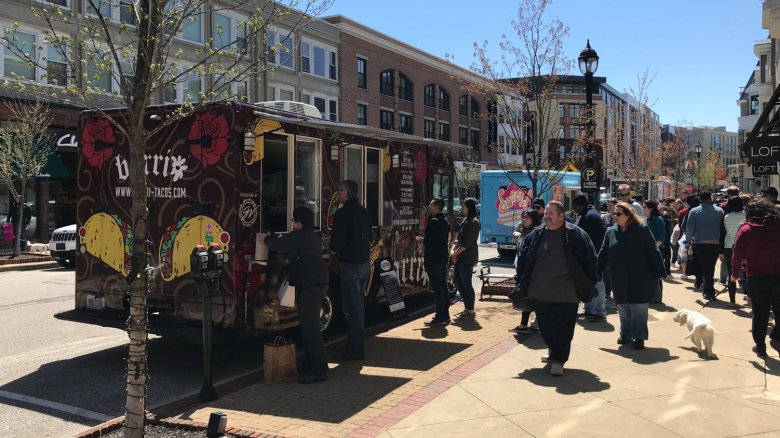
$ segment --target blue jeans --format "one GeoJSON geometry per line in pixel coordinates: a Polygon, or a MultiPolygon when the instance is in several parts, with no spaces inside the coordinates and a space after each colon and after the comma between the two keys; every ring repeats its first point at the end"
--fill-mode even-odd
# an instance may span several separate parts
{"type": "Polygon", "coordinates": [[[475,292],[472,283],[473,264],[456,263],[454,270],[454,283],[459,292],[464,303],[465,310],[474,310],[475,306],[475,292]]]}
{"type": "Polygon", "coordinates": [[[648,325],[647,327],[649,303],[643,303],[639,304],[617,304],[620,321],[620,326],[619,333],[621,338],[628,340],[647,340],[649,336],[648,325]]]}
{"type": "Polygon", "coordinates": [[[596,285],[598,292],[597,296],[593,298],[590,302],[584,304],[584,313],[592,315],[598,315],[604,317],[607,315],[605,303],[606,290],[604,281],[599,281],[596,285]]]}
{"type": "Polygon", "coordinates": [[[446,281],[446,273],[447,267],[446,262],[440,264],[426,265],[425,269],[427,273],[431,289],[434,293],[435,297],[435,307],[436,309],[435,318],[441,320],[445,320],[449,319],[449,314],[450,296],[446,281]]]}
{"type": "Polygon", "coordinates": [[[364,333],[365,311],[364,305],[366,288],[370,271],[370,267],[368,262],[358,263],[352,263],[340,262],[339,267],[340,285],[343,311],[347,324],[348,329],[347,334],[348,338],[346,348],[346,352],[351,354],[360,355],[364,355],[364,333]]]}

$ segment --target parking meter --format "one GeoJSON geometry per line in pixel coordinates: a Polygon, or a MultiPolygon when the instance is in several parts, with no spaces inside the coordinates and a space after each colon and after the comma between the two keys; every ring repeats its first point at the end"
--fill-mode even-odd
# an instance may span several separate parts
{"type": "Polygon", "coordinates": [[[220,277],[223,271],[225,262],[227,258],[226,254],[217,243],[207,248],[203,245],[197,245],[193,250],[190,257],[191,265],[190,275],[196,282],[203,300],[203,346],[204,380],[203,386],[197,398],[202,401],[211,401],[220,398],[212,384],[211,360],[212,356],[212,338],[211,334],[212,324],[212,308],[211,297],[217,295],[220,277]]]}

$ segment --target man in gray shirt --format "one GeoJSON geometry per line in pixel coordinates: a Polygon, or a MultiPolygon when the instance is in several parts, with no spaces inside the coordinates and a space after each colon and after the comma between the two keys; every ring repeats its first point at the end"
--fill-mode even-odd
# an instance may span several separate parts
{"type": "Polygon", "coordinates": [[[586,232],[580,228],[565,221],[564,208],[560,202],[552,201],[547,206],[544,215],[545,226],[533,230],[523,242],[518,259],[518,266],[523,266],[523,270],[518,282],[518,290],[528,296],[533,303],[542,336],[549,349],[549,355],[541,358],[550,364],[550,373],[555,376],[563,375],[563,366],[568,359],[575,328],[580,298],[578,291],[595,291],[595,285],[598,279],[595,249],[586,232]]]}

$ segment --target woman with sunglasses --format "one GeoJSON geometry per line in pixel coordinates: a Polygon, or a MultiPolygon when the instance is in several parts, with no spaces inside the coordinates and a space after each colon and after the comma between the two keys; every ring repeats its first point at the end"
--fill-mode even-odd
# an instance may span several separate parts
{"type": "MultiPolygon", "coordinates": [[[[541,214],[536,210],[531,208],[523,212],[521,216],[521,221],[522,229],[521,229],[517,244],[517,254],[514,265],[516,270],[515,280],[518,282],[524,270],[524,266],[518,265],[517,260],[518,261],[522,246],[525,239],[535,228],[542,224],[542,220],[543,214],[541,214]]],[[[520,324],[511,330],[520,333],[527,333],[529,329],[528,323],[530,318],[531,311],[522,311],[521,320],[520,324]]]]}
{"type": "Polygon", "coordinates": [[[626,202],[618,202],[615,211],[615,225],[607,229],[602,247],[598,257],[599,270],[609,282],[612,288],[620,319],[620,334],[617,342],[622,345],[631,342],[634,349],[644,349],[644,341],[648,339],[648,329],[647,325],[649,304],[657,290],[659,280],[665,276],[663,262],[654,237],[648,227],[638,215],[632,205],[626,202]]]}

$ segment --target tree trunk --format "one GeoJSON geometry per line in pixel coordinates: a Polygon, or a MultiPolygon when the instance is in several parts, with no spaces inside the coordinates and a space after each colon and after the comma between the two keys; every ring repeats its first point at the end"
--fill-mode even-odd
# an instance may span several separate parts
{"type": "Polygon", "coordinates": [[[22,177],[21,186],[21,190],[19,193],[17,205],[17,222],[14,229],[15,237],[15,244],[13,249],[12,258],[15,258],[19,256],[21,251],[21,241],[22,231],[25,227],[24,212],[24,207],[26,204],[26,182],[22,177]]]}
{"type": "Polygon", "coordinates": [[[130,129],[130,164],[132,199],[133,262],[130,274],[132,277],[129,290],[130,302],[130,315],[128,321],[129,350],[127,364],[126,412],[124,430],[124,438],[142,438],[144,434],[147,351],[147,275],[146,270],[148,263],[146,256],[145,243],[147,232],[147,187],[144,169],[144,153],[146,141],[142,126],[137,126],[130,129]]]}

